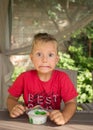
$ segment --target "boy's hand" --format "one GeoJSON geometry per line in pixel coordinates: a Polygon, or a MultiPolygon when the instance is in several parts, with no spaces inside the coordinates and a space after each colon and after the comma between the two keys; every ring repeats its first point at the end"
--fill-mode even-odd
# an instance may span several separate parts
{"type": "Polygon", "coordinates": [[[65,106],[63,110],[62,109],[62,113],[60,110],[54,110],[48,113],[49,116],[52,121],[53,121],[58,125],[63,125],[69,121],[74,114],[76,110],[77,106],[76,103],[76,99],[73,99],[65,103],[65,106]]]}
{"type": "Polygon", "coordinates": [[[48,113],[48,114],[50,118],[50,120],[54,121],[57,125],[64,125],[66,123],[64,118],[62,112],[61,112],[58,110],[54,110],[48,113]]]}
{"type": "Polygon", "coordinates": [[[14,106],[10,112],[10,116],[13,118],[15,118],[21,115],[25,112],[25,107],[23,105],[19,104],[18,104],[14,106]]]}

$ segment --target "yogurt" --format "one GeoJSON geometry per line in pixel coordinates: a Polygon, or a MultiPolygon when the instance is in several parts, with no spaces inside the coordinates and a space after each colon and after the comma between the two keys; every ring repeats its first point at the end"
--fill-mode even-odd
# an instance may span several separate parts
{"type": "Polygon", "coordinates": [[[27,113],[29,118],[29,122],[32,124],[44,124],[47,120],[47,111],[46,111],[42,109],[34,109],[32,110],[27,113]]]}

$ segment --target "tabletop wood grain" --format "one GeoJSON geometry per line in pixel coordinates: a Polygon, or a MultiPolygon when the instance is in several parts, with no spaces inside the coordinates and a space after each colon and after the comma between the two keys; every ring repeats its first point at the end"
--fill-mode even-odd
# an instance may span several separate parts
{"type": "Polygon", "coordinates": [[[28,117],[25,113],[24,115],[19,117],[15,119],[10,118],[8,111],[0,111],[0,130],[32,130],[30,129],[35,130],[63,130],[61,129],[66,130],[93,130],[93,113],[91,112],[89,113],[85,112],[81,113],[83,112],[76,112],[76,113],[70,121],[66,124],[62,126],[58,126],[54,123],[52,122],[48,119],[47,123],[46,123],[42,125],[36,125],[30,124],[28,120],[28,117]]]}

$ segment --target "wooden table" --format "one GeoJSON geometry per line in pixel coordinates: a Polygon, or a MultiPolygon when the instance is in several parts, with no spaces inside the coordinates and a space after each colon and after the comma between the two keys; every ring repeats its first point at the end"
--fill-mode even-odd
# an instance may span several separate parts
{"type": "Polygon", "coordinates": [[[22,116],[18,118],[14,119],[13,119],[9,117],[9,113],[6,111],[1,110],[0,113],[0,130],[93,130],[93,113],[89,112],[91,113],[83,112],[84,113],[80,112],[76,112],[76,113],[70,121],[66,124],[62,126],[58,126],[56,125],[48,119],[47,123],[46,123],[43,125],[33,125],[28,122],[28,118],[26,114],[25,114],[22,116]]]}

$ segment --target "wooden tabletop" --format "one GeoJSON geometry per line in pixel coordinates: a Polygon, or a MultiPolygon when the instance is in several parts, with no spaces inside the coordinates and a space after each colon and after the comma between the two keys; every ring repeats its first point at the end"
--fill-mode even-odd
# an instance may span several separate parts
{"type": "Polygon", "coordinates": [[[27,115],[25,114],[22,116],[15,119],[13,119],[9,117],[9,113],[6,111],[0,111],[0,130],[63,130],[61,129],[66,130],[93,130],[93,114],[92,112],[86,113],[88,112],[76,112],[76,113],[70,121],[66,124],[62,126],[58,126],[54,123],[52,122],[48,119],[47,123],[46,123],[42,125],[34,125],[29,123],[27,115]]]}

